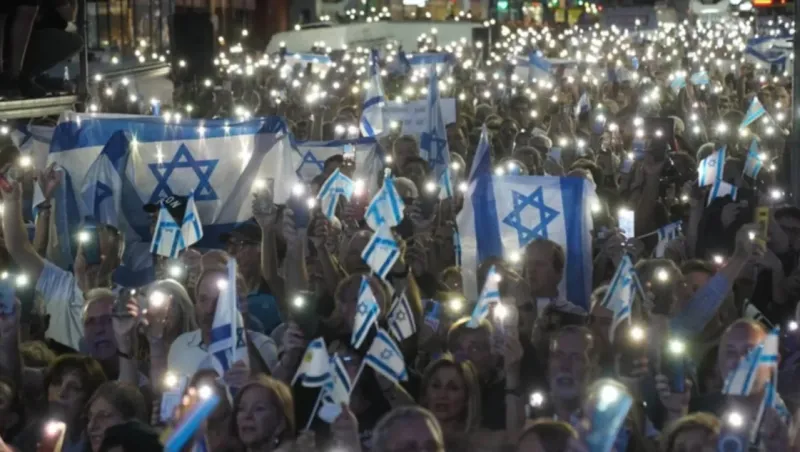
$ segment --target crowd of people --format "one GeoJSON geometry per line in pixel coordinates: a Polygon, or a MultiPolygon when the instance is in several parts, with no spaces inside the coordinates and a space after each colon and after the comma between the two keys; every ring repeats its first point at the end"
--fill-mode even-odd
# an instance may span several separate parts
{"type": "MultiPolygon", "coordinates": [[[[434,33],[420,40],[420,50],[455,55],[441,76],[441,96],[456,98],[456,118],[445,126],[454,191],[450,198],[431,194],[432,169],[420,151],[420,140],[392,122],[378,139],[405,210],[393,233],[400,247],[398,260],[381,276],[361,256],[372,235],[364,216],[369,199],[342,200],[330,218],[317,206],[302,223],[296,206],[275,205],[270,189],[255,192],[252,218],[221,237],[225,249],[185,249],[175,261],[154,255],[156,280],[144,287],[122,288],[113,279],[124,252],[124,233],[108,225],[97,225],[96,243],[82,242],[71,267],[63,270],[46,259],[54,191],[64,179],[52,166],[35,178],[45,200],[36,206],[36,227],[32,240],[25,225],[25,190],[15,148],[4,148],[6,180],[1,181],[3,261],[0,326],[0,450],[125,451],[173,450],[177,433],[188,435],[177,448],[216,451],[570,451],[627,451],[798,450],[792,414],[800,405],[797,381],[800,212],[778,183],[784,156],[791,76],[775,65],[754,63],[743,55],[754,24],[739,20],[713,25],[685,21],[643,35],[602,28],[505,30],[489,48],[464,43],[438,44],[434,33]],[[586,179],[594,187],[591,300],[586,306],[565,298],[565,243],[534,236],[518,255],[487,257],[476,271],[458,266],[457,216],[476,184],[468,178],[483,135],[488,142],[493,176],[543,176],[586,179]],[[226,286],[219,281],[233,283],[246,331],[240,339],[247,354],[221,369],[210,350],[219,333],[214,320],[226,286]],[[637,283],[626,320],[606,301],[616,296],[616,277],[625,262],[632,262],[637,283]],[[329,386],[309,379],[318,356],[330,357],[332,378],[351,382],[339,404],[322,402],[329,386]],[[379,371],[369,348],[390,329],[389,341],[401,356],[401,372],[379,371]],[[486,291],[477,298],[464,294],[467,280],[498,287],[491,315],[475,317],[486,291]],[[363,338],[362,294],[372,291],[377,326],[363,338]],[[545,76],[517,59],[534,51],[549,64],[545,76]],[[399,333],[395,306],[407,306],[410,320],[399,333]],[[749,370],[742,390],[732,390],[743,367],[749,370]],[[197,423],[192,423],[208,399],[216,402],[197,423]],[[633,225],[624,224],[620,211],[633,212],[633,225]],[[717,173],[709,184],[703,182],[709,168],[717,173]],[[752,121],[752,105],[764,107],[752,121]],[[235,259],[235,282],[227,279],[235,259]],[[778,357],[768,353],[779,340],[778,357]]],[[[266,100],[255,113],[284,116],[296,141],[345,139],[360,120],[368,48],[330,53],[340,70],[322,70],[315,64],[284,66],[280,56],[266,57],[258,75],[266,100]]],[[[426,76],[407,70],[386,69],[383,79],[387,100],[426,98],[426,76]]],[[[333,174],[353,174],[353,161],[338,154],[324,162],[322,173],[308,184],[315,194],[333,174]]],[[[383,68],[392,68],[398,54],[384,50],[383,68]]],[[[150,205],[154,228],[159,207],[150,205]]]]}

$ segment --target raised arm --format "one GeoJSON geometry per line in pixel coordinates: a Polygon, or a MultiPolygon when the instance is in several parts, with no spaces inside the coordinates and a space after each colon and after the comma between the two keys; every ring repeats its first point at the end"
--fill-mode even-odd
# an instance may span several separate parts
{"type": "Polygon", "coordinates": [[[43,258],[39,256],[28,238],[28,234],[24,224],[22,206],[22,186],[16,182],[10,182],[10,187],[6,189],[0,189],[4,205],[4,213],[1,217],[4,232],[3,236],[7,250],[20,269],[30,277],[32,281],[37,281],[42,272],[45,263],[43,258]]]}

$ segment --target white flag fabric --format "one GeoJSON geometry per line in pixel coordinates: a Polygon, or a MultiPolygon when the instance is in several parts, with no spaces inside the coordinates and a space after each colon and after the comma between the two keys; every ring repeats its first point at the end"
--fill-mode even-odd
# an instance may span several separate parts
{"type": "Polygon", "coordinates": [[[609,333],[610,341],[614,341],[616,329],[623,321],[631,319],[631,309],[635,295],[635,288],[633,282],[634,269],[633,264],[629,256],[625,255],[621,260],[617,268],[601,305],[613,312],[613,318],[609,333]]]}
{"type": "Polygon", "coordinates": [[[439,188],[447,197],[452,197],[452,187],[449,176],[450,166],[450,157],[447,139],[446,125],[443,118],[440,100],[438,77],[435,70],[431,70],[427,98],[427,112],[426,131],[420,135],[420,147],[421,155],[430,165],[434,179],[445,184],[439,188]]]}
{"type": "Polygon", "coordinates": [[[405,291],[403,291],[401,295],[396,298],[387,316],[389,328],[394,337],[400,342],[412,336],[417,331],[415,318],[405,291]]]}
{"type": "Polygon", "coordinates": [[[384,109],[386,103],[381,76],[381,72],[379,64],[379,55],[377,51],[373,49],[369,61],[369,86],[365,91],[364,102],[362,108],[362,114],[360,122],[360,129],[363,136],[370,137],[380,136],[386,128],[385,126],[384,109]]]}
{"type": "Polygon", "coordinates": [[[376,275],[385,280],[387,276],[400,256],[400,248],[394,237],[390,228],[385,223],[374,232],[370,240],[363,250],[361,255],[362,259],[366,262],[376,275]]]}
{"type": "Polygon", "coordinates": [[[734,201],[737,199],[738,189],[737,187],[731,184],[721,180],[717,180],[713,184],[708,197],[707,205],[710,205],[714,199],[724,197],[730,195],[734,201]]]}
{"type": "Polygon", "coordinates": [[[125,225],[120,222],[125,220],[121,215],[122,191],[122,180],[120,174],[124,174],[124,167],[127,150],[127,143],[116,145],[112,142],[116,140],[126,141],[124,134],[114,134],[97,158],[90,166],[84,180],[81,194],[83,203],[80,205],[86,209],[83,213],[83,217],[91,217],[95,222],[113,226],[118,229],[124,230],[125,225]]]}
{"type": "Polygon", "coordinates": [[[486,125],[484,124],[481,129],[481,133],[477,148],[473,160],[468,179],[468,183],[472,183],[478,175],[485,174],[491,174],[491,148],[488,136],[488,131],[486,125]]]}
{"type": "Polygon", "coordinates": [[[763,163],[759,152],[758,143],[755,138],[751,142],[747,155],[743,172],[743,176],[746,176],[752,179],[756,179],[762,167],[763,163]]]}
{"type": "Polygon", "coordinates": [[[701,161],[698,167],[698,184],[702,187],[714,184],[715,181],[723,179],[723,172],[726,159],[726,148],[724,145],[722,148],[716,151],[701,161]]]}
{"type": "Polygon", "coordinates": [[[358,350],[367,337],[372,326],[377,324],[377,320],[380,313],[380,308],[372,291],[370,286],[368,277],[362,277],[357,306],[351,339],[351,345],[358,350]]]}
{"type": "Polygon", "coordinates": [[[564,276],[559,285],[559,293],[568,300],[584,309],[588,309],[592,284],[592,269],[591,232],[592,228],[591,201],[595,197],[593,184],[582,178],[538,176],[494,176],[489,173],[476,176],[465,197],[464,206],[458,216],[457,221],[461,242],[462,269],[465,273],[464,284],[465,294],[468,299],[478,299],[478,289],[475,276],[480,262],[493,257],[518,257],[526,245],[537,239],[548,239],[562,246],[566,256],[564,276]]]}
{"type": "Polygon", "coordinates": [[[758,374],[758,370],[761,366],[765,366],[776,369],[778,362],[779,328],[773,328],[766,336],[762,342],[742,358],[736,368],[726,376],[722,393],[727,395],[742,396],[748,396],[751,392],[758,374]]]}
{"type": "Polygon", "coordinates": [[[491,305],[500,303],[501,300],[499,290],[499,284],[500,278],[494,265],[488,271],[480,296],[471,315],[471,317],[467,324],[468,328],[476,328],[480,325],[481,321],[488,316],[491,305]]]}
{"type": "Polygon", "coordinates": [[[663,258],[667,245],[672,241],[676,239],[680,236],[682,223],[678,221],[659,228],[658,231],[658,242],[654,250],[654,257],[659,258],[663,258]]]}
{"type": "Polygon", "coordinates": [[[292,386],[299,380],[304,387],[322,387],[331,383],[331,376],[330,359],[324,339],[320,337],[311,341],[307,347],[302,360],[292,380],[292,386]]]}
{"type": "Polygon", "coordinates": [[[320,201],[323,214],[328,218],[332,220],[336,215],[336,207],[341,196],[349,201],[354,193],[355,187],[354,181],[336,169],[329,177],[321,187],[317,197],[320,201]]]}
{"type": "MultiPolygon", "coordinates": [[[[313,141],[295,142],[290,149],[286,148],[293,169],[277,174],[278,184],[290,187],[298,180],[308,184],[317,176],[323,173],[325,160],[337,155],[354,156],[355,169],[351,177],[354,180],[363,180],[368,193],[373,194],[378,190],[380,174],[384,167],[384,160],[377,141],[374,137],[366,137],[353,140],[313,141]]],[[[284,200],[280,198],[275,201],[279,203],[284,200]]]]}
{"type": "Polygon", "coordinates": [[[178,258],[181,251],[198,242],[203,236],[203,231],[195,203],[193,194],[188,197],[182,222],[177,220],[169,212],[166,204],[168,200],[163,201],[160,208],[150,249],[151,253],[156,254],[174,259],[178,258]]]}
{"type": "Polygon", "coordinates": [[[388,332],[379,327],[378,332],[369,349],[365,358],[366,364],[394,383],[407,380],[407,372],[402,352],[397,345],[392,339],[388,332]]]}
{"type": "Polygon", "coordinates": [[[395,227],[403,220],[405,205],[395,187],[393,176],[388,176],[384,179],[382,188],[375,195],[365,211],[365,219],[369,227],[375,232],[380,226],[385,224],[389,227],[395,227]]]}
{"type": "Polygon", "coordinates": [[[225,281],[220,283],[220,289],[211,331],[211,339],[207,348],[214,368],[221,377],[236,361],[242,361],[249,366],[249,357],[246,343],[244,323],[241,315],[238,309],[236,281],[236,259],[229,259],[227,265],[227,277],[225,281]]]}
{"type": "Polygon", "coordinates": [[[754,96],[751,102],[739,127],[740,130],[746,128],[757,120],[762,116],[766,114],[766,111],[764,107],[761,103],[757,96],[754,96]]]}

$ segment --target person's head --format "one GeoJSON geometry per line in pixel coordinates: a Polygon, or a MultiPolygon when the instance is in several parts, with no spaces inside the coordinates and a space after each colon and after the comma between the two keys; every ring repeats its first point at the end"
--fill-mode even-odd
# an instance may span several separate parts
{"type": "MultiPolygon", "coordinates": [[[[717,363],[720,375],[724,381],[730,373],[736,369],[740,361],[765,338],[767,333],[764,327],[758,322],[748,319],[739,319],[730,326],[722,335],[718,352],[717,363]]],[[[770,379],[771,368],[767,366],[759,366],[753,385],[752,394],[760,394],[765,384],[770,379]]]]}
{"type": "MultiPolygon", "coordinates": [[[[195,308],[187,291],[183,285],[172,279],[158,280],[149,286],[146,295],[150,299],[154,292],[159,292],[165,296],[169,300],[163,309],[167,309],[164,331],[164,336],[167,343],[171,343],[171,340],[186,332],[194,331],[198,328],[195,312],[195,308]]],[[[151,309],[148,310],[148,316],[158,313],[151,309]]]]}
{"type": "Polygon", "coordinates": [[[685,295],[686,291],[684,287],[685,283],[681,271],[673,261],[666,259],[643,259],[635,264],[635,270],[644,289],[651,298],[654,304],[653,309],[657,312],[674,314],[680,306],[678,302],[680,297],[685,295]]]}
{"type": "Polygon", "coordinates": [[[260,375],[239,390],[234,398],[232,422],[232,431],[247,449],[256,449],[265,445],[275,446],[277,444],[283,444],[294,439],[296,430],[294,404],[290,388],[282,382],[264,375],[260,375]]]}
{"type": "MultiPolygon", "coordinates": [[[[179,258],[183,267],[183,271],[187,272],[179,279],[184,282],[188,291],[193,289],[195,286],[202,267],[202,253],[194,248],[189,248],[181,251],[179,258]]],[[[188,294],[192,297],[192,292],[188,294]]]]}
{"type": "Polygon", "coordinates": [[[477,372],[471,362],[465,361],[458,363],[449,355],[445,355],[429,365],[425,371],[422,380],[421,405],[431,411],[443,425],[452,425],[455,421],[456,425],[463,426],[463,432],[472,432],[479,427],[481,410],[480,405],[480,389],[477,372]]]}
{"type": "Polygon", "coordinates": [[[563,327],[553,335],[550,341],[547,371],[549,387],[553,397],[569,400],[580,398],[593,375],[593,366],[595,362],[593,336],[587,328],[570,325],[563,327]]]}
{"type": "Polygon", "coordinates": [[[463,290],[463,280],[461,270],[461,268],[457,266],[453,266],[445,269],[440,273],[439,280],[440,282],[448,291],[461,293],[463,290]]]}
{"type": "Polygon", "coordinates": [[[680,269],[686,283],[687,292],[682,298],[690,299],[700,288],[706,285],[711,278],[715,273],[715,267],[706,261],[697,259],[684,262],[680,269]]]}
{"type": "MultiPolygon", "coordinates": [[[[225,266],[215,266],[207,267],[205,266],[198,280],[195,292],[195,316],[199,328],[205,331],[210,331],[215,313],[218,298],[222,290],[230,283],[227,279],[227,271],[225,266]]],[[[246,289],[244,281],[240,274],[237,274],[236,284],[238,301],[237,302],[240,312],[246,313],[246,289]]]]}
{"type": "Polygon", "coordinates": [[[550,420],[539,420],[533,422],[524,429],[519,438],[516,449],[517,452],[559,452],[567,450],[570,439],[577,439],[578,435],[574,428],[566,422],[550,420]]]}
{"type": "Polygon", "coordinates": [[[92,451],[97,452],[102,444],[107,429],[131,420],[136,420],[147,423],[148,419],[148,409],[144,397],[137,387],[117,381],[109,381],[101,385],[94,393],[89,400],[86,407],[87,429],[87,434],[92,451]]]}
{"type": "Polygon", "coordinates": [[[370,271],[369,267],[361,257],[361,253],[368,243],[371,237],[371,231],[361,230],[352,235],[349,240],[340,247],[339,252],[339,260],[345,271],[349,274],[362,271],[370,271]]]}
{"type": "Polygon", "coordinates": [[[775,220],[784,232],[788,235],[790,246],[795,250],[800,250],[800,209],[793,206],[780,207],[775,212],[775,220]]]}
{"type": "Polygon", "coordinates": [[[116,297],[110,289],[104,288],[95,288],[86,293],[86,300],[83,313],[84,339],[89,355],[101,361],[109,360],[116,358],[117,346],[112,321],[112,313],[116,297]]]}
{"type": "Polygon", "coordinates": [[[386,312],[387,300],[382,284],[379,280],[372,276],[363,274],[353,274],[342,280],[337,287],[335,294],[336,314],[342,322],[347,331],[351,333],[354,323],[357,309],[360,290],[363,277],[368,278],[369,286],[377,302],[381,309],[380,312],[386,312]]]}
{"type": "Polygon", "coordinates": [[[694,413],[683,417],[671,424],[662,434],[661,452],[712,452],[716,450],[717,440],[720,430],[720,422],[718,418],[709,413],[694,413]]]}
{"type": "Polygon", "coordinates": [[[98,451],[96,452],[137,452],[141,451],[156,452],[161,452],[163,449],[158,432],[147,424],[136,420],[132,420],[109,427],[106,431],[104,439],[98,451]]]}
{"type": "MultiPolygon", "coordinates": [[[[93,245],[97,247],[101,262],[87,262],[86,254],[87,244],[79,241],[78,248],[74,264],[74,271],[76,279],[82,291],[87,292],[92,289],[95,282],[103,284],[110,282],[111,272],[120,265],[124,249],[125,240],[123,234],[117,229],[111,226],[101,224],[96,226],[96,234],[92,236],[97,238],[98,243],[93,245]],[[104,274],[100,275],[101,270],[104,274]]],[[[78,237],[84,238],[83,234],[78,237]]]]}
{"type": "Polygon", "coordinates": [[[468,325],[469,318],[463,318],[453,324],[450,328],[447,335],[447,347],[449,352],[452,353],[457,362],[468,360],[474,365],[481,379],[485,380],[494,374],[497,361],[492,353],[490,343],[492,332],[492,327],[490,323],[485,320],[480,323],[477,328],[470,328],[468,325]]]}
{"type": "Polygon", "coordinates": [[[406,178],[410,179],[415,185],[419,193],[423,193],[426,184],[429,180],[430,172],[430,167],[427,161],[419,157],[413,157],[405,160],[404,164],[400,169],[401,175],[406,178]]]}
{"type": "Polygon", "coordinates": [[[47,391],[48,407],[52,414],[59,415],[70,426],[80,421],[84,407],[89,398],[107,378],[99,362],[91,357],[75,354],[67,354],[59,357],[46,371],[44,379],[44,386],[47,391]]]}
{"type": "Polygon", "coordinates": [[[467,141],[461,129],[454,122],[446,126],[448,144],[450,151],[461,155],[465,155],[467,150],[467,141]]]}
{"type": "Polygon", "coordinates": [[[258,275],[260,270],[261,255],[260,251],[262,234],[260,226],[253,222],[249,221],[237,227],[231,232],[227,250],[229,254],[236,258],[238,267],[245,277],[249,278],[258,275]]]}
{"type": "Polygon", "coordinates": [[[445,447],[442,430],[435,416],[429,411],[416,406],[403,406],[394,409],[380,419],[373,431],[373,443],[372,452],[445,452],[445,447]]]}
{"type": "Polygon", "coordinates": [[[557,295],[559,284],[562,278],[566,258],[563,247],[552,241],[545,239],[537,239],[528,244],[525,248],[523,274],[534,296],[553,297],[557,295]]]}
{"type": "Polygon", "coordinates": [[[412,136],[407,135],[399,137],[395,140],[393,148],[393,158],[397,168],[403,168],[407,159],[414,157],[419,157],[419,148],[416,139],[412,136]]]}

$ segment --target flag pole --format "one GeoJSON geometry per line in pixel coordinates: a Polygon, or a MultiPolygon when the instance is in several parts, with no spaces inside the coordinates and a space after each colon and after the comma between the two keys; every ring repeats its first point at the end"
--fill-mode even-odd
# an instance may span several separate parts
{"type": "Polygon", "coordinates": [[[315,418],[321,404],[324,391],[325,391],[324,387],[321,387],[317,398],[311,413],[307,422],[303,430],[304,431],[308,431],[311,427],[312,423],[315,418]]]}

